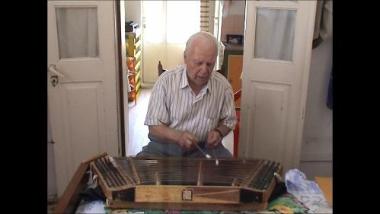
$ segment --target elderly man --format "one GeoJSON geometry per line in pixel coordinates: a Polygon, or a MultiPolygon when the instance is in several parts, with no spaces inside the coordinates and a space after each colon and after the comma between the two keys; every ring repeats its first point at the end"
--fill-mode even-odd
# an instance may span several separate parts
{"type": "Polygon", "coordinates": [[[221,142],[223,138],[233,129],[237,121],[236,116],[232,90],[231,86],[224,76],[213,70],[216,61],[217,53],[217,42],[213,35],[206,32],[198,32],[188,39],[184,53],[184,60],[185,64],[171,71],[164,72],[159,78],[153,88],[149,103],[146,119],[144,124],[149,126],[149,139],[152,141],[146,146],[142,150],[137,156],[161,156],[204,157],[204,152],[214,157],[229,158],[233,155],[225,148],[221,142]]]}

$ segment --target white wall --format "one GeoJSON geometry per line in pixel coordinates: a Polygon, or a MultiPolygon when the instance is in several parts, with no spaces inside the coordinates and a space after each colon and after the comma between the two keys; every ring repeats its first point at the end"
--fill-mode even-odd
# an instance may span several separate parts
{"type": "Polygon", "coordinates": [[[310,71],[306,111],[304,126],[304,132],[301,156],[301,162],[300,169],[305,173],[308,178],[312,179],[316,176],[332,176],[332,138],[333,134],[332,129],[333,124],[332,115],[333,112],[326,106],[326,102],[329,80],[332,69],[332,37],[328,38],[312,51],[311,66],[310,71]]]}
{"type": "Polygon", "coordinates": [[[244,29],[245,7],[245,1],[223,1],[223,11],[221,29],[221,41],[227,41],[226,35],[229,34],[235,34],[244,35],[244,29]]]}
{"type": "Polygon", "coordinates": [[[316,31],[324,40],[321,44],[312,51],[312,55],[309,82],[308,94],[304,127],[303,140],[300,169],[304,172],[309,179],[314,179],[315,176],[332,176],[332,169],[333,123],[332,116],[333,112],[326,105],[326,101],[328,90],[328,86],[332,69],[333,24],[332,26],[333,12],[332,3],[331,1],[327,1],[320,5],[319,12],[317,16],[321,18],[319,24],[315,26],[321,28],[316,31]]]}
{"type": "Polygon", "coordinates": [[[140,27],[142,27],[141,12],[141,7],[142,1],[128,0],[126,1],[125,2],[125,20],[128,21],[134,21],[134,22],[139,24],[140,27]]]}

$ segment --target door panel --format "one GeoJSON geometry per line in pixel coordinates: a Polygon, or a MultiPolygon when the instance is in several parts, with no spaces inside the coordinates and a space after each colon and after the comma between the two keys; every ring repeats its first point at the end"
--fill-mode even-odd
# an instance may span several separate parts
{"type": "Polygon", "coordinates": [[[293,167],[298,167],[299,162],[306,97],[313,35],[316,1],[247,1],[246,26],[244,46],[242,84],[242,91],[241,128],[239,156],[243,157],[271,159],[281,162],[286,170],[293,167]]]}
{"type": "Polygon", "coordinates": [[[284,153],[284,145],[277,143],[286,138],[284,130],[288,103],[287,104],[289,85],[256,82],[251,84],[252,97],[250,105],[254,107],[253,111],[249,112],[249,121],[253,122],[252,127],[254,127],[252,132],[248,133],[248,138],[253,140],[255,142],[265,142],[265,144],[249,144],[248,146],[249,156],[260,158],[268,158],[267,154],[271,154],[271,159],[277,161],[282,161],[284,153]]]}
{"type": "Polygon", "coordinates": [[[106,149],[102,144],[105,140],[105,129],[106,131],[104,114],[102,110],[104,108],[103,103],[98,101],[104,100],[102,90],[102,86],[98,83],[92,83],[88,82],[83,84],[63,84],[63,91],[64,103],[67,104],[66,109],[67,109],[65,117],[67,120],[64,128],[69,131],[68,136],[71,136],[68,140],[69,151],[72,151],[70,160],[72,160],[72,166],[77,167],[73,164],[83,161],[83,156],[87,157],[91,157],[91,155],[96,154],[100,151],[105,151],[106,149]],[[79,118],[78,115],[82,115],[79,118]]]}
{"type": "Polygon", "coordinates": [[[48,1],[48,81],[48,116],[51,123],[51,133],[54,143],[55,168],[57,179],[57,189],[58,197],[62,194],[73,174],[81,162],[101,153],[106,152],[112,155],[119,155],[120,133],[118,122],[118,94],[116,47],[115,20],[115,2],[111,1],[48,1]],[[56,80],[53,85],[52,79],[56,80]]]}

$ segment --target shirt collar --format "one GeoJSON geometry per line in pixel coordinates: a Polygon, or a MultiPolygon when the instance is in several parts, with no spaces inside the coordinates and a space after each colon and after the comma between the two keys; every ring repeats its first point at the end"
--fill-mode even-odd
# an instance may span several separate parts
{"type": "Polygon", "coordinates": [[[182,72],[182,74],[180,86],[181,90],[182,89],[186,87],[189,86],[188,81],[188,79],[186,73],[186,66],[184,66],[184,68],[182,72]]]}

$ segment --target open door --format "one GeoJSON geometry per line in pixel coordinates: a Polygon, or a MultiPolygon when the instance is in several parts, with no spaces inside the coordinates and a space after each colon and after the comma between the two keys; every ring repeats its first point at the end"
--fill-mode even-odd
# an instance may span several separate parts
{"type": "Polygon", "coordinates": [[[311,55],[316,5],[316,1],[247,1],[243,64],[242,85],[242,101],[239,152],[239,157],[260,158],[275,160],[283,164],[285,170],[299,166],[304,117],[311,55]]]}
{"type": "Polygon", "coordinates": [[[103,152],[114,155],[120,155],[120,135],[118,105],[117,56],[117,46],[115,28],[115,1],[48,1],[48,110],[48,116],[51,126],[51,137],[54,144],[55,168],[57,180],[57,196],[61,196],[74,172],[82,161],[103,152]]]}

